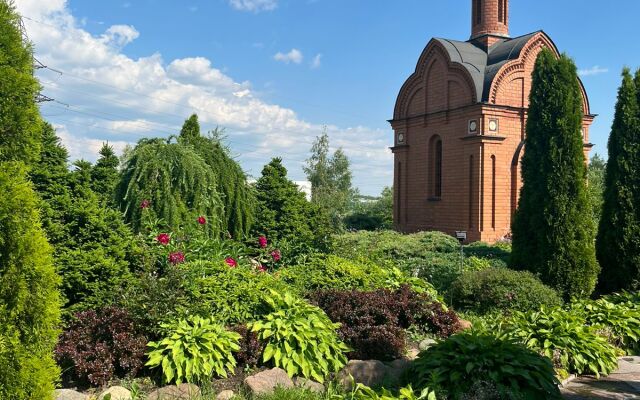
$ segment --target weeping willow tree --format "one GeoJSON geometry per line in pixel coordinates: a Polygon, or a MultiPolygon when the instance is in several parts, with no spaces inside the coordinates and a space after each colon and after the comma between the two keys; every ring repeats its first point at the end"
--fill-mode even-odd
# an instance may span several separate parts
{"type": "Polygon", "coordinates": [[[126,219],[136,232],[143,229],[143,210],[152,217],[162,219],[164,223],[173,229],[177,229],[199,216],[206,216],[208,221],[206,228],[211,236],[221,235],[224,222],[223,206],[217,190],[218,182],[212,170],[191,147],[176,143],[170,143],[162,139],[142,139],[132,152],[125,165],[116,192],[126,219]]]}
{"type": "Polygon", "coordinates": [[[256,207],[256,199],[254,191],[247,182],[247,177],[241,167],[230,155],[228,150],[222,143],[222,131],[217,128],[206,137],[201,135],[197,114],[186,120],[180,134],[179,143],[192,147],[194,151],[198,153],[210,168],[217,179],[217,189],[221,196],[224,208],[223,229],[236,239],[247,235],[254,221],[254,211],[256,207]]]}

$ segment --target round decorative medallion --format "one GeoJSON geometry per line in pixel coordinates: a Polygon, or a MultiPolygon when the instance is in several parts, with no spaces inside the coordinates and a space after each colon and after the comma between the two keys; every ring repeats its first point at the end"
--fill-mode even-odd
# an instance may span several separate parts
{"type": "Polygon", "coordinates": [[[489,125],[489,130],[493,132],[496,132],[498,129],[498,121],[496,120],[490,120],[489,125]]]}
{"type": "Polygon", "coordinates": [[[397,137],[397,139],[399,143],[403,143],[405,138],[403,133],[399,133],[397,137]]]}
{"type": "Polygon", "coordinates": [[[477,130],[477,121],[473,120],[469,122],[469,131],[472,132],[476,132],[477,130]]]}

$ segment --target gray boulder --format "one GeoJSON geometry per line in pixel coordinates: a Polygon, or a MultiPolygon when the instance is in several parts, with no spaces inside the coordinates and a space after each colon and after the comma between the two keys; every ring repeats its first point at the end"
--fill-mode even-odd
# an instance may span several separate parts
{"type": "Polygon", "coordinates": [[[231,390],[225,390],[221,392],[216,396],[216,400],[231,400],[235,395],[235,393],[231,390]]]}
{"type": "Polygon", "coordinates": [[[346,388],[350,389],[354,386],[354,382],[363,384],[370,387],[382,386],[388,368],[381,361],[375,360],[369,360],[365,361],[359,360],[350,360],[346,366],[338,373],[338,381],[346,388]]]}
{"type": "Polygon", "coordinates": [[[298,387],[303,388],[316,393],[324,393],[325,389],[324,385],[309,379],[301,377],[295,377],[293,380],[295,386],[298,387]]]}
{"type": "Polygon", "coordinates": [[[200,389],[197,385],[182,383],[184,384],[176,385],[166,386],[153,391],[148,395],[147,400],[188,400],[201,395],[200,389]]]}
{"type": "Polygon", "coordinates": [[[87,400],[88,396],[82,393],[69,389],[57,389],[54,391],[55,399],[56,400],[87,400]]]}
{"type": "Polygon", "coordinates": [[[98,396],[98,400],[103,400],[107,394],[111,395],[110,400],[132,400],[131,392],[127,389],[121,386],[113,386],[104,391],[98,396]]]}
{"type": "Polygon", "coordinates": [[[279,386],[286,388],[293,388],[294,386],[293,381],[289,377],[285,371],[279,368],[274,368],[269,370],[263,371],[255,375],[246,378],[244,382],[254,395],[269,394],[273,393],[274,389],[279,386]]]}
{"type": "Polygon", "coordinates": [[[427,338],[427,339],[422,340],[419,344],[419,348],[422,352],[423,351],[431,347],[436,344],[437,344],[437,341],[436,340],[427,338]]]}

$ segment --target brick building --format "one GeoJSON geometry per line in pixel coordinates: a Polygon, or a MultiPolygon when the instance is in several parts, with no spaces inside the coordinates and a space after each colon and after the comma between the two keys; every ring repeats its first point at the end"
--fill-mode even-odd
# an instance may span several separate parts
{"type": "MultiPolygon", "coordinates": [[[[436,230],[451,234],[466,230],[469,241],[495,242],[510,232],[511,218],[516,208],[521,181],[520,162],[524,149],[524,138],[532,71],[538,54],[542,48],[550,48],[558,55],[558,50],[548,35],[540,31],[513,38],[509,36],[509,0],[472,0],[472,34],[468,42],[434,38],[429,42],[419,58],[415,72],[405,82],[398,96],[391,125],[394,131],[394,220],[396,229],[405,232],[436,230]]],[[[583,87],[583,134],[586,157],[592,145],[588,141],[589,127],[595,118],[590,112],[588,99],[583,87]]]]}

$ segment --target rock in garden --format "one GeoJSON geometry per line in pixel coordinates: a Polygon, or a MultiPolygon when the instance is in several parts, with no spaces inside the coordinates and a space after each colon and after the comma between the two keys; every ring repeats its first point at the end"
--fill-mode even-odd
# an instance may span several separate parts
{"type": "Polygon", "coordinates": [[[179,385],[173,385],[160,388],[150,393],[147,398],[149,400],[187,400],[199,397],[201,393],[200,389],[197,385],[183,383],[179,385]]]}
{"type": "Polygon", "coordinates": [[[437,344],[437,341],[433,339],[428,338],[423,340],[419,343],[419,348],[422,352],[423,351],[427,349],[436,344],[437,344]]]}
{"type": "Polygon", "coordinates": [[[469,321],[462,319],[460,319],[458,323],[458,327],[462,330],[467,330],[472,328],[472,323],[469,321]]]}
{"type": "Polygon", "coordinates": [[[55,390],[55,399],[58,400],[87,400],[87,395],[84,394],[70,389],[59,389],[55,390]]]}
{"type": "Polygon", "coordinates": [[[395,386],[404,386],[402,381],[405,375],[412,365],[412,361],[405,359],[398,359],[390,363],[387,367],[386,375],[384,379],[384,383],[388,385],[395,386]]]}
{"type": "Polygon", "coordinates": [[[121,386],[113,386],[104,391],[98,396],[98,400],[103,400],[106,395],[110,393],[111,397],[110,400],[132,400],[131,392],[127,389],[121,386]]]}
{"type": "Polygon", "coordinates": [[[381,361],[373,360],[364,361],[358,360],[351,360],[338,375],[339,382],[345,387],[349,389],[353,387],[353,382],[357,383],[361,383],[367,386],[372,387],[381,386],[384,380],[386,374],[387,368],[381,361]]]}
{"type": "Polygon", "coordinates": [[[298,387],[303,388],[316,393],[324,393],[325,388],[322,384],[309,379],[300,377],[296,377],[293,381],[295,386],[298,387]]]}
{"type": "Polygon", "coordinates": [[[235,395],[235,393],[231,390],[225,390],[221,392],[216,396],[216,400],[231,400],[235,395]]]}
{"type": "Polygon", "coordinates": [[[246,378],[244,382],[249,388],[254,395],[267,394],[273,393],[274,389],[279,386],[286,388],[293,388],[294,386],[293,381],[289,377],[285,371],[279,368],[274,368],[269,370],[263,371],[255,375],[246,378]]]}

